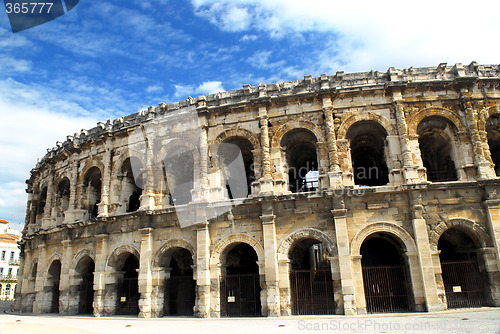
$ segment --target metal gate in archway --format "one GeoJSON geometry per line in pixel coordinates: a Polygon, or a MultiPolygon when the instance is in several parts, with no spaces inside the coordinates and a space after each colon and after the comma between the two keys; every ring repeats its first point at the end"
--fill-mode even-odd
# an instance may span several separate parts
{"type": "Polygon", "coordinates": [[[220,287],[221,309],[221,316],[229,317],[262,316],[260,297],[260,278],[259,274],[238,274],[236,275],[226,275],[221,278],[220,287]]]}
{"type": "Polygon", "coordinates": [[[406,266],[385,265],[387,266],[367,266],[362,268],[363,274],[364,288],[367,307],[367,312],[372,313],[399,312],[406,312],[413,311],[413,297],[411,292],[409,276],[407,272],[406,266]]]}
{"type": "Polygon", "coordinates": [[[168,303],[168,315],[174,315],[193,316],[193,308],[195,304],[195,292],[196,284],[192,276],[174,276],[169,278],[166,282],[166,303],[168,303]]]}
{"type": "Polygon", "coordinates": [[[117,314],[128,315],[134,315],[138,314],[139,310],[138,305],[139,298],[138,285],[138,279],[134,277],[130,278],[125,278],[119,283],[118,288],[118,299],[117,314]]]}
{"type": "Polygon", "coordinates": [[[448,308],[455,308],[478,307],[491,305],[491,296],[488,290],[488,280],[486,272],[480,272],[478,261],[458,261],[456,262],[442,262],[441,264],[443,281],[448,305],[448,308]]]}
{"type": "Polygon", "coordinates": [[[335,314],[335,307],[333,283],[330,270],[324,270],[291,270],[290,275],[291,303],[292,309],[292,314],[297,315],[310,315],[335,314]]]}
{"type": "Polygon", "coordinates": [[[94,276],[92,272],[82,275],[82,282],[80,283],[79,298],[79,314],[93,314],[93,299],[94,295],[93,284],[93,280],[94,276]]]}

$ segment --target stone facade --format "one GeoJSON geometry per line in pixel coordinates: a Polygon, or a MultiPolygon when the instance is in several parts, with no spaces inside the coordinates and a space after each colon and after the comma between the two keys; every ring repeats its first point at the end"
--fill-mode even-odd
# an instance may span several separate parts
{"type": "Polygon", "coordinates": [[[369,298],[383,283],[368,283],[370,267],[400,266],[406,293],[400,310],[437,311],[451,307],[452,293],[465,297],[466,282],[453,283],[444,273],[443,262],[475,262],[475,274],[484,278],[484,304],[500,306],[500,178],[500,66],[471,64],[467,66],[441,64],[437,67],[350,74],[338,72],[334,75],[252,87],[166,104],[111,121],[68,137],[36,164],[27,183],[28,198],[16,308],[21,312],[73,314],[91,312],[96,316],[129,313],[148,318],[181,313],[187,304],[197,317],[215,317],[247,314],[234,312],[233,305],[241,305],[244,288],[228,289],[231,276],[256,274],[258,284],[244,283],[257,290],[257,314],[272,316],[309,313],[359,314],[399,310],[378,304],[369,298]],[[306,307],[306,297],[300,297],[305,285],[297,285],[300,270],[315,275],[325,267],[326,306],[306,307]],[[234,161],[229,158],[231,146],[240,149],[234,161]],[[230,170],[231,161],[240,162],[240,168],[230,170]]]}

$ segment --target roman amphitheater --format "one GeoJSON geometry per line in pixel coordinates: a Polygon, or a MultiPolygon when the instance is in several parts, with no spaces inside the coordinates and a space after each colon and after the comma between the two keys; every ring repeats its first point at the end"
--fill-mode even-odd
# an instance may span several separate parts
{"type": "Polygon", "coordinates": [[[193,98],[170,104],[163,103],[131,115],[101,123],[59,141],[35,166],[27,183],[28,197],[16,307],[19,312],[74,314],[112,315],[125,314],[148,318],[175,315],[203,317],[275,316],[314,314],[353,314],[424,311],[434,312],[450,308],[500,306],[500,66],[472,64],[457,64],[350,74],[342,72],[275,84],[244,85],[242,89],[193,98]]]}

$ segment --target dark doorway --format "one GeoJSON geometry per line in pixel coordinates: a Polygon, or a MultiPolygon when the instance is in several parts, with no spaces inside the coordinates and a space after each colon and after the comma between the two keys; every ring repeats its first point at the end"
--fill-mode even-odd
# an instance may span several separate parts
{"type": "Polygon", "coordinates": [[[491,158],[494,165],[496,176],[500,176],[500,114],[495,114],[490,117],[486,123],[486,127],[488,143],[490,151],[491,158]]]}
{"type": "Polygon", "coordinates": [[[240,137],[232,137],[220,144],[218,150],[218,154],[225,182],[225,187],[228,193],[228,197],[231,199],[238,198],[244,198],[251,194],[251,185],[255,180],[253,160],[253,147],[248,139],[240,137]]]}
{"type": "Polygon", "coordinates": [[[360,250],[362,257],[361,261],[367,310],[370,313],[407,312],[414,310],[414,301],[408,267],[406,260],[403,255],[404,251],[401,245],[395,241],[392,237],[384,234],[377,234],[363,242],[360,250]]]}
{"type": "Polygon", "coordinates": [[[116,314],[129,315],[137,315],[139,311],[138,303],[140,296],[138,289],[138,278],[139,260],[131,253],[126,259],[122,267],[120,268],[123,273],[123,277],[118,284],[118,296],[116,314]]]}
{"type": "Polygon", "coordinates": [[[258,316],[262,316],[260,297],[260,283],[259,268],[257,264],[257,255],[251,246],[243,243],[239,243],[232,248],[226,255],[226,270],[221,279],[220,287],[221,309],[221,316],[229,317],[258,316]]]}
{"type": "Polygon", "coordinates": [[[327,258],[327,252],[325,246],[319,241],[312,239],[305,239],[296,243],[291,250],[289,256],[291,263],[290,280],[291,298],[292,314],[297,315],[307,315],[334,314],[335,310],[334,291],[330,264],[327,258]]]}
{"type": "Polygon", "coordinates": [[[441,236],[438,243],[438,248],[441,252],[440,257],[442,271],[442,275],[448,306],[448,308],[455,308],[474,307],[489,306],[492,304],[491,297],[488,286],[488,276],[482,261],[477,255],[477,248],[475,242],[463,231],[456,228],[445,231],[441,236]]]}
{"type": "Polygon", "coordinates": [[[48,272],[49,290],[51,297],[50,313],[59,313],[59,303],[60,291],[59,289],[60,285],[61,263],[59,260],[54,260],[51,265],[48,272]]]}
{"type": "Polygon", "coordinates": [[[165,295],[164,314],[168,315],[193,316],[193,310],[195,303],[195,289],[196,285],[193,276],[193,270],[192,268],[193,262],[191,253],[187,250],[182,248],[176,248],[172,254],[169,265],[170,271],[170,276],[165,283],[165,295]]]}
{"type": "Polygon", "coordinates": [[[95,265],[93,260],[89,257],[85,255],[79,262],[76,268],[76,272],[78,273],[81,278],[81,280],[78,291],[79,298],[78,313],[81,314],[93,314],[93,303],[94,291],[93,286],[95,265]]]}
{"type": "Polygon", "coordinates": [[[166,180],[172,199],[174,205],[180,205],[187,204],[192,200],[192,196],[191,192],[194,186],[194,158],[192,153],[186,146],[176,146],[168,150],[163,162],[164,164],[164,171],[166,176],[166,180]]]}

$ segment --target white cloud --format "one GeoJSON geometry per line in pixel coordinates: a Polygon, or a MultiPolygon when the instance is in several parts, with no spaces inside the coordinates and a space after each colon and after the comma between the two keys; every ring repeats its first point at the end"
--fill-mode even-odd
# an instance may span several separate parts
{"type": "Polygon", "coordinates": [[[150,85],[146,88],[146,92],[151,93],[155,92],[159,92],[163,90],[163,88],[161,86],[157,85],[150,85]]]}
{"type": "Polygon", "coordinates": [[[317,65],[321,70],[342,69],[349,71],[355,71],[375,69],[384,70],[391,66],[400,67],[436,65],[440,62],[460,62],[467,63],[473,60],[483,63],[497,63],[500,52],[500,43],[495,43],[492,38],[500,34],[500,21],[486,15],[485,8],[490,13],[500,12],[500,1],[477,0],[473,6],[464,7],[451,0],[439,1],[423,0],[417,3],[391,0],[387,1],[277,0],[192,0],[197,13],[207,18],[223,30],[230,30],[227,25],[233,14],[233,8],[246,9],[244,24],[237,25],[231,30],[258,32],[265,33],[274,38],[280,38],[291,34],[311,32],[325,34],[325,38],[332,38],[328,49],[318,50],[318,58],[325,63],[317,65]]]}
{"type": "Polygon", "coordinates": [[[225,91],[222,85],[222,82],[218,81],[208,81],[204,82],[197,87],[193,85],[174,85],[175,89],[174,98],[177,99],[182,98],[186,98],[187,96],[206,95],[225,91]]]}
{"type": "Polygon", "coordinates": [[[64,141],[67,135],[71,135],[83,128],[90,128],[95,126],[97,120],[91,117],[83,116],[84,110],[76,104],[63,99],[41,87],[25,85],[11,79],[0,80],[0,151],[0,160],[2,164],[0,171],[0,218],[16,223],[23,223],[26,204],[25,181],[30,176],[29,172],[35,166],[37,158],[42,158],[45,154],[47,149],[55,146],[56,141],[64,141]]]}
{"type": "Polygon", "coordinates": [[[239,40],[244,42],[247,41],[253,41],[258,39],[258,36],[253,34],[246,34],[239,40]]]}

